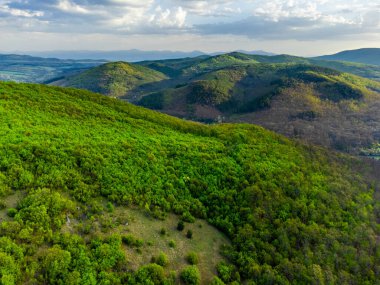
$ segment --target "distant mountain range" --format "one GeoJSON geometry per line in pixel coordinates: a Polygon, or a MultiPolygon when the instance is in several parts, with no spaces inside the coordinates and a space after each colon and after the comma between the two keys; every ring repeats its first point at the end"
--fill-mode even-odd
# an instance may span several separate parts
{"type": "Polygon", "coordinates": [[[380,48],[362,48],[364,49],[351,50],[343,51],[335,54],[316,57],[316,59],[328,60],[332,60],[347,61],[360,63],[376,65],[380,65],[380,48]]]}
{"type": "MultiPolygon", "coordinates": [[[[105,51],[57,51],[35,52],[29,52],[27,53],[34,56],[43,57],[52,57],[62,59],[86,59],[99,60],[118,61],[135,62],[149,60],[180,59],[178,58],[195,57],[205,55],[218,55],[226,52],[207,53],[199,51],[184,52],[178,51],[146,51],[133,49],[131,50],[105,51]]],[[[249,54],[266,55],[275,55],[266,51],[258,50],[256,51],[238,51],[249,54]]]]}

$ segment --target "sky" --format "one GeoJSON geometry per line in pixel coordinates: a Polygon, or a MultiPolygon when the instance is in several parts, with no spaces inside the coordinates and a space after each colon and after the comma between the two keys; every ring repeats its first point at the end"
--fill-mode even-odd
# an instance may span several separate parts
{"type": "Polygon", "coordinates": [[[0,0],[0,52],[64,50],[125,50],[129,49],[190,51],[197,50],[208,52],[242,50],[263,50],[276,53],[284,53],[307,56],[335,53],[342,50],[370,47],[380,47],[380,0],[262,0],[85,0],[0,0]]]}

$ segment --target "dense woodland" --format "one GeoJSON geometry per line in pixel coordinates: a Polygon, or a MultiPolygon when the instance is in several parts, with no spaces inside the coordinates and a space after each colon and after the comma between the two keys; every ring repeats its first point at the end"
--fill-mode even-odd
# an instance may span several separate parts
{"type": "MultiPolygon", "coordinates": [[[[180,282],[187,284],[206,283],[200,274],[196,254],[183,253],[189,265],[180,272],[169,272],[165,266],[172,261],[162,254],[136,270],[130,269],[126,255],[126,246],[140,247],[141,241],[133,237],[124,235],[114,229],[112,222],[105,225],[102,232],[96,231],[94,225],[116,207],[121,208],[137,207],[158,221],[167,219],[168,213],[176,213],[182,222],[177,225],[180,230],[198,219],[204,219],[228,236],[232,244],[219,248],[226,260],[216,266],[212,284],[374,284],[380,280],[380,256],[379,235],[380,203],[374,198],[379,188],[375,180],[370,178],[371,166],[366,167],[360,160],[296,142],[253,125],[237,124],[206,125],[184,121],[86,91],[26,84],[0,83],[0,193],[1,197],[0,250],[0,284],[174,284],[180,282]],[[22,197],[13,205],[8,201],[16,195],[22,197]],[[70,220],[76,226],[66,231],[70,220]]],[[[186,238],[190,239],[198,232],[187,230],[186,238]]],[[[175,248],[174,241],[168,245],[175,248]]]]}

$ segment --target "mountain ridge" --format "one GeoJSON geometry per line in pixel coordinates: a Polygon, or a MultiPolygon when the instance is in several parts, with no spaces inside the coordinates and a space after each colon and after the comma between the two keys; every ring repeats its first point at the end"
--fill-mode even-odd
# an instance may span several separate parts
{"type": "Polygon", "coordinates": [[[380,65],[380,48],[361,48],[363,49],[350,50],[342,51],[335,54],[327,55],[316,57],[316,59],[332,60],[336,60],[354,62],[376,65],[380,65]]]}

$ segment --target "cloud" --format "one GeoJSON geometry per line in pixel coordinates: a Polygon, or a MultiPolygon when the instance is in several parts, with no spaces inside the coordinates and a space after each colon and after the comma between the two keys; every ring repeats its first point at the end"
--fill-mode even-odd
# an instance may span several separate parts
{"type": "Polygon", "coordinates": [[[72,13],[85,14],[89,14],[90,12],[90,11],[83,7],[77,4],[72,2],[69,0],[59,0],[57,6],[58,9],[65,12],[72,13]]]}
{"type": "Polygon", "coordinates": [[[348,11],[347,6],[341,5],[338,10],[333,10],[326,8],[334,2],[330,0],[318,0],[314,1],[300,0],[273,0],[271,1],[258,1],[252,10],[252,14],[236,21],[226,22],[210,23],[195,25],[195,29],[198,33],[207,35],[212,34],[226,34],[246,36],[250,38],[259,39],[284,39],[307,40],[331,39],[346,38],[351,36],[380,35],[380,10],[379,5],[362,4],[352,1],[352,9],[348,11]],[[345,9],[343,14],[342,6],[345,9]]]}
{"type": "Polygon", "coordinates": [[[305,40],[343,38],[353,36],[363,36],[380,34],[380,6],[376,1],[346,0],[171,0],[33,0],[0,0],[0,31],[22,31],[55,33],[112,34],[138,35],[155,34],[177,34],[190,33],[201,36],[218,35],[228,35],[245,36],[252,39],[286,39],[305,40]]]}
{"type": "Polygon", "coordinates": [[[4,16],[23,17],[29,18],[34,17],[42,17],[44,14],[44,12],[40,11],[35,11],[27,10],[12,8],[7,5],[7,3],[1,3],[0,1],[0,15],[4,16]]]}
{"type": "Polygon", "coordinates": [[[161,28],[175,27],[176,28],[182,28],[185,24],[187,13],[182,7],[179,7],[175,10],[166,9],[162,9],[160,5],[151,17],[149,22],[155,26],[157,26],[161,28]]]}

